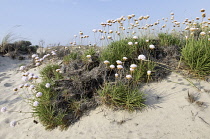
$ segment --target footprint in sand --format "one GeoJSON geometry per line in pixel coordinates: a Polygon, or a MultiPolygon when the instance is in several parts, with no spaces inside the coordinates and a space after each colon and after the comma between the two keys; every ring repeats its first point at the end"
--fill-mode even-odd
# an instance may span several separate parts
{"type": "Polygon", "coordinates": [[[0,82],[4,80],[5,78],[9,78],[10,77],[5,77],[6,73],[1,73],[0,75],[1,79],[0,77],[0,82]]]}
{"type": "Polygon", "coordinates": [[[187,91],[188,89],[187,88],[183,88],[182,91],[187,91]]]}
{"type": "Polygon", "coordinates": [[[2,73],[1,75],[0,73],[0,77],[7,75],[5,74],[7,73],[2,73]]]}
{"type": "Polygon", "coordinates": [[[4,80],[4,78],[0,78],[0,82],[4,80]]]}
{"type": "Polygon", "coordinates": [[[10,123],[10,120],[8,118],[4,120],[4,123],[10,123]]]}
{"type": "Polygon", "coordinates": [[[4,85],[5,87],[9,87],[12,86],[12,83],[5,83],[4,85]]]}
{"type": "Polygon", "coordinates": [[[182,81],[184,79],[178,79],[178,81],[182,81]]]}
{"type": "Polygon", "coordinates": [[[9,77],[2,77],[1,79],[0,77],[0,82],[7,78],[11,78],[9,77]]]}
{"type": "Polygon", "coordinates": [[[177,87],[173,87],[170,89],[175,89],[177,87]]]}

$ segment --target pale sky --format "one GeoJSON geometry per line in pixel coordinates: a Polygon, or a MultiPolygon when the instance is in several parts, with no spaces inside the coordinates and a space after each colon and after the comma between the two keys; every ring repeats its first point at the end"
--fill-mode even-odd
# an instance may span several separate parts
{"type": "Polygon", "coordinates": [[[38,44],[40,40],[44,40],[46,45],[51,44],[55,44],[60,42],[63,45],[69,44],[75,34],[78,35],[79,31],[83,31],[85,35],[93,36],[92,29],[101,29],[100,23],[105,22],[109,19],[114,19],[132,14],[134,14],[138,17],[141,16],[150,15],[151,19],[155,21],[164,17],[170,18],[170,12],[175,12],[175,18],[182,21],[186,18],[192,19],[198,16],[199,17],[201,16],[200,9],[202,8],[206,9],[207,16],[210,15],[210,0],[0,0],[0,41],[7,33],[12,32],[21,39],[29,40],[34,45],[38,44]]]}

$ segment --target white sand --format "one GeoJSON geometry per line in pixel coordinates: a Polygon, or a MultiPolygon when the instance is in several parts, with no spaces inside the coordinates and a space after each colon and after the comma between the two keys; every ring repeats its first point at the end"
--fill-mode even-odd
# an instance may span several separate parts
{"type": "MultiPolygon", "coordinates": [[[[69,129],[61,132],[57,129],[47,132],[41,124],[33,124],[33,118],[20,121],[16,127],[10,127],[9,123],[13,120],[18,120],[32,116],[29,114],[23,114],[7,112],[5,113],[0,113],[0,139],[58,139],[56,138],[65,139],[161,139],[210,139],[210,110],[209,106],[210,102],[210,92],[200,92],[189,84],[184,78],[174,73],[159,83],[152,83],[143,87],[143,89],[147,94],[147,104],[149,105],[147,109],[141,112],[130,113],[123,111],[113,111],[104,107],[99,107],[81,118],[80,121],[69,127],[69,129]],[[192,104],[186,100],[188,91],[199,96],[198,100],[204,102],[204,105],[200,107],[194,103],[192,104]],[[169,83],[168,80],[174,81],[169,83]]],[[[9,111],[31,111],[29,106],[22,99],[19,95],[14,95],[13,90],[14,87],[18,87],[23,82],[21,79],[21,73],[16,71],[21,63],[28,63],[29,61],[12,60],[7,57],[0,57],[0,108],[6,106],[9,111]]],[[[193,80],[196,86],[206,90],[210,90],[210,84],[204,81],[199,81],[193,80]]],[[[38,74],[38,70],[32,69],[29,71],[38,74]]]]}

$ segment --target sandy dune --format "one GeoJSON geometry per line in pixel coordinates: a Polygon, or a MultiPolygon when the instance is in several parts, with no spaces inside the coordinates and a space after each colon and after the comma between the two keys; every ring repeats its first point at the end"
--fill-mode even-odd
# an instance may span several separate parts
{"type": "MultiPolygon", "coordinates": [[[[30,114],[16,113],[12,112],[0,113],[0,139],[58,139],[56,138],[65,139],[209,139],[210,137],[210,91],[210,83],[204,81],[192,80],[196,86],[203,91],[199,91],[190,85],[182,76],[173,73],[164,80],[158,83],[153,83],[143,86],[142,90],[146,91],[147,103],[148,107],[144,110],[140,112],[129,113],[124,111],[113,111],[104,107],[98,107],[97,109],[93,110],[87,115],[83,116],[80,121],[71,126],[68,130],[62,132],[57,129],[50,131],[46,131],[42,125],[33,123],[34,118],[31,118],[19,121],[17,127],[10,127],[9,123],[13,120],[20,120],[31,116],[30,114]],[[188,91],[192,94],[197,95],[198,98],[196,102],[190,103],[187,101],[188,91]]],[[[18,61],[20,60],[12,60],[7,57],[0,57],[0,108],[5,106],[10,111],[31,111],[29,105],[18,95],[13,92],[13,88],[18,86],[23,82],[21,79],[21,74],[18,70],[18,67],[22,64],[26,64],[30,62],[30,60],[18,61]]],[[[38,74],[38,69],[35,68],[28,71],[33,73],[38,74]]]]}

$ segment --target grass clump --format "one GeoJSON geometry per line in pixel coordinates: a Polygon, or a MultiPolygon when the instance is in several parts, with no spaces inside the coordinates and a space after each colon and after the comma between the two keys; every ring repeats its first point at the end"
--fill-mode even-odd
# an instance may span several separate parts
{"type": "Polygon", "coordinates": [[[142,60],[138,61],[133,61],[133,64],[130,65],[129,62],[127,64],[126,62],[119,66],[125,67],[121,69],[113,69],[108,73],[110,77],[113,76],[113,73],[117,73],[115,75],[115,79],[114,81],[106,80],[102,88],[98,92],[101,102],[106,105],[114,109],[133,111],[137,109],[141,109],[146,106],[144,105],[145,100],[144,93],[139,90],[140,84],[141,83],[147,83],[152,80],[151,74],[148,75],[148,71],[152,72],[151,71],[153,70],[155,66],[154,62],[152,62],[148,60],[142,60]]]}
{"type": "MultiPolygon", "coordinates": [[[[38,118],[40,122],[44,125],[47,130],[51,130],[58,127],[62,130],[67,129],[70,125],[78,120],[83,114],[85,112],[89,109],[97,105],[93,97],[94,92],[96,89],[97,84],[96,79],[90,79],[84,75],[83,78],[86,77],[85,79],[79,79],[82,77],[75,78],[73,74],[64,79],[63,79],[66,72],[56,72],[56,69],[59,69],[59,65],[46,65],[41,71],[40,73],[42,77],[42,82],[36,85],[36,92],[34,99],[31,99],[33,104],[34,116],[38,118]],[[38,105],[34,105],[35,102],[38,102],[38,105]],[[41,92],[42,95],[37,97],[37,93],[39,96],[41,92]],[[73,77],[73,78],[69,79],[68,77],[73,77]]],[[[63,65],[65,67],[72,65],[63,65]]],[[[75,69],[74,73],[77,75],[75,69]]]]}
{"type": "Polygon", "coordinates": [[[139,109],[145,106],[144,102],[146,101],[142,92],[139,92],[139,89],[135,87],[132,87],[128,84],[126,84],[122,82],[119,82],[115,84],[113,83],[105,83],[103,89],[99,91],[99,94],[103,103],[108,106],[115,109],[125,109],[131,111],[136,110],[134,109],[139,109]]]}
{"type": "Polygon", "coordinates": [[[155,67],[156,66],[154,62],[150,61],[140,61],[136,69],[132,72],[133,80],[133,81],[135,84],[148,82],[151,81],[152,81],[152,74],[148,79],[147,71],[153,71],[155,67]]]}
{"type": "MultiPolygon", "coordinates": [[[[135,61],[135,57],[138,57],[139,54],[144,54],[148,57],[154,57],[157,55],[154,55],[150,49],[149,45],[153,44],[154,45],[158,45],[159,41],[154,39],[148,40],[147,40],[143,37],[141,38],[136,39],[130,38],[126,39],[122,39],[118,41],[115,41],[111,43],[105,48],[103,50],[100,55],[100,61],[104,61],[107,60],[111,62],[109,63],[115,63],[117,59],[118,60],[122,60],[122,58],[126,56],[128,59],[128,61],[135,61]]],[[[156,51],[155,49],[154,51],[156,51]]]]}
{"type": "Polygon", "coordinates": [[[96,54],[96,50],[94,48],[90,48],[88,49],[84,52],[84,56],[91,55],[92,56],[96,54]]]}
{"type": "Polygon", "coordinates": [[[56,73],[56,69],[58,69],[61,67],[59,65],[55,64],[53,65],[48,65],[41,70],[40,73],[40,74],[43,79],[43,80],[47,81],[51,80],[55,80],[62,79],[63,78],[61,73],[57,72],[56,73]]]}
{"type": "Polygon", "coordinates": [[[62,130],[66,129],[69,125],[69,123],[65,119],[68,114],[69,113],[73,112],[71,108],[73,107],[71,105],[75,106],[74,105],[73,100],[64,99],[64,97],[62,97],[63,92],[59,89],[55,89],[56,84],[56,80],[63,79],[62,75],[58,72],[55,71],[60,67],[57,65],[48,65],[42,69],[40,73],[42,77],[42,82],[36,85],[36,90],[37,92],[41,92],[43,94],[39,97],[38,98],[35,94],[35,98],[31,100],[33,102],[37,101],[39,103],[38,106],[33,106],[34,113],[35,115],[34,116],[38,117],[40,122],[44,125],[47,130],[51,130],[59,126],[61,130],[62,130]],[[47,86],[47,83],[51,84],[49,85],[51,86],[47,86]]]}
{"type": "Polygon", "coordinates": [[[111,62],[111,63],[115,63],[117,61],[115,60],[120,60],[125,56],[129,59],[133,57],[134,57],[133,53],[136,52],[136,47],[134,46],[129,46],[128,44],[129,40],[127,40],[123,39],[123,40],[116,41],[111,43],[101,52],[100,59],[102,61],[107,60],[111,62]]]}
{"type": "MultiPolygon", "coordinates": [[[[35,89],[39,92],[42,92],[43,95],[40,97],[34,97],[36,98],[32,101],[38,101],[39,103],[39,105],[37,106],[33,106],[33,110],[35,111],[35,116],[37,116],[38,117],[40,122],[44,125],[47,130],[52,129],[56,128],[55,127],[64,125],[63,119],[66,114],[66,109],[62,109],[58,108],[58,101],[55,101],[59,95],[59,92],[57,92],[50,88],[46,88],[45,85],[48,82],[43,81],[43,82],[37,85],[37,89],[35,89]]],[[[53,85],[52,82],[51,85],[53,85]]]]}
{"type": "Polygon", "coordinates": [[[159,44],[161,46],[175,46],[173,45],[177,46],[181,46],[186,43],[185,42],[185,41],[180,38],[181,37],[176,34],[161,33],[158,34],[159,44]]]}
{"type": "Polygon", "coordinates": [[[80,59],[79,54],[76,52],[71,52],[70,54],[63,57],[63,62],[64,64],[68,64],[72,61],[78,59],[80,59]]]}
{"type": "Polygon", "coordinates": [[[193,38],[188,40],[185,46],[182,50],[182,56],[185,63],[190,69],[193,73],[199,76],[205,76],[210,74],[210,43],[206,37],[202,37],[204,38],[199,38],[198,40],[194,40],[193,38]]]}

